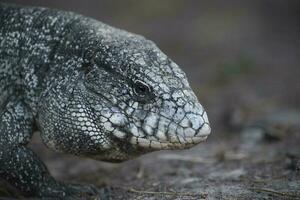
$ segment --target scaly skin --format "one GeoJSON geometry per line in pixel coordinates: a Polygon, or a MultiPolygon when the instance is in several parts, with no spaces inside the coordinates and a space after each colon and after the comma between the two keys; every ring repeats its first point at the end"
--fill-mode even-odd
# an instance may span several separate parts
{"type": "Polygon", "coordinates": [[[177,65],[158,49],[154,43],[141,36],[111,27],[95,20],[72,13],[47,9],[0,4],[0,176],[27,196],[54,197],[58,198],[80,196],[81,192],[91,194],[97,192],[91,187],[66,184],[54,180],[45,166],[30,149],[26,147],[35,129],[39,130],[44,143],[50,148],[54,150],[111,162],[120,162],[154,150],[173,149],[185,149],[205,140],[210,132],[210,128],[206,113],[188,84],[186,76],[177,65]]]}

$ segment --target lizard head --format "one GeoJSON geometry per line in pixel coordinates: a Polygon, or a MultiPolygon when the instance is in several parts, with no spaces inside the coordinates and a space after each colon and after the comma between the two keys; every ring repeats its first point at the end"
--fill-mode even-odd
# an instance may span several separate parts
{"type": "Polygon", "coordinates": [[[131,157],[149,151],[169,149],[183,149],[191,147],[205,140],[211,131],[206,112],[200,103],[189,85],[185,73],[152,42],[142,37],[125,32],[117,37],[101,44],[101,51],[93,57],[92,61],[88,60],[90,66],[90,70],[85,77],[85,88],[91,96],[87,100],[95,112],[96,122],[102,128],[112,144],[118,147],[115,153],[116,159],[126,157],[131,157]]]}
{"type": "Polygon", "coordinates": [[[152,42],[141,36],[133,34],[103,25],[98,28],[85,30],[81,28],[71,39],[72,34],[67,37],[64,48],[61,48],[60,56],[56,56],[57,65],[65,65],[60,69],[70,69],[64,76],[60,75],[60,81],[56,81],[55,89],[48,89],[43,96],[39,120],[43,141],[49,147],[62,151],[89,157],[100,160],[119,161],[125,160],[150,151],[170,149],[183,149],[191,147],[205,140],[211,131],[207,115],[188,83],[185,73],[152,42]],[[78,34],[83,30],[82,39],[78,41],[78,34]],[[73,63],[78,66],[75,71],[72,67],[73,63]],[[82,52],[71,54],[77,50],[82,52]]]}

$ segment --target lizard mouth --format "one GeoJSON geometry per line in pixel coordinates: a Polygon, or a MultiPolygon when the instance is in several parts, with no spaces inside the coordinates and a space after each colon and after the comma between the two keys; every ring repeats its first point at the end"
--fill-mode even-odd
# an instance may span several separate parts
{"type": "MultiPolygon", "coordinates": [[[[179,133],[180,132],[168,132],[168,134],[163,134],[161,133],[156,135],[156,137],[151,136],[141,137],[133,135],[130,139],[130,143],[134,146],[138,146],[138,147],[146,149],[159,150],[185,149],[191,148],[197,144],[206,140],[211,131],[211,128],[208,121],[204,118],[204,123],[195,131],[190,128],[187,128],[183,131],[179,133]],[[163,136],[160,135],[165,135],[163,136]]],[[[159,130],[156,132],[159,133],[159,130]]]]}
{"type": "Polygon", "coordinates": [[[130,141],[131,144],[136,145],[139,147],[147,149],[160,150],[168,150],[183,149],[187,149],[192,147],[199,143],[204,141],[206,140],[208,136],[201,136],[197,137],[187,138],[178,137],[178,141],[170,142],[161,142],[153,140],[151,140],[143,138],[138,138],[134,136],[133,136],[130,141]],[[179,142],[183,140],[185,140],[185,142],[179,142]]]}

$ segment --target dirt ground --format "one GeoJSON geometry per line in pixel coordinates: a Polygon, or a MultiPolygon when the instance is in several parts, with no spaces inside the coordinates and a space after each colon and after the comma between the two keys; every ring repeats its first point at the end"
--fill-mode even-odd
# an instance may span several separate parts
{"type": "MultiPolygon", "coordinates": [[[[40,5],[75,11],[98,19],[112,25],[142,34],[153,40],[185,70],[192,86],[208,113],[213,132],[206,142],[186,151],[165,151],[152,153],[120,164],[113,164],[54,153],[46,149],[40,142],[37,134],[30,145],[39,154],[55,177],[64,181],[94,184],[100,188],[103,195],[112,200],[131,199],[144,199],[148,200],[165,199],[191,200],[196,199],[300,199],[300,36],[300,2],[295,0],[278,1],[239,1],[231,0],[198,1],[194,0],[138,1],[131,0],[121,1],[90,1],[88,5],[82,1],[56,1],[9,1],[31,5],[40,5]]],[[[0,195],[12,196],[12,194],[0,187],[0,195]]]]}

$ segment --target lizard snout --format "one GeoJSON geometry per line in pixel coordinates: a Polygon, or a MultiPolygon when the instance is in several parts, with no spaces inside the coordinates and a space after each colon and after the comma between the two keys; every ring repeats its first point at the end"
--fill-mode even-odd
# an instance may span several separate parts
{"type": "Polygon", "coordinates": [[[132,133],[131,144],[139,146],[144,148],[160,150],[158,149],[183,149],[191,147],[205,140],[209,134],[210,134],[211,130],[206,112],[203,110],[201,114],[199,113],[190,113],[186,114],[184,118],[180,121],[175,122],[168,118],[158,117],[155,115],[151,115],[145,119],[142,130],[138,131],[139,129],[134,126],[130,128],[130,132],[132,133]]]}
{"type": "Polygon", "coordinates": [[[180,142],[184,144],[188,144],[193,143],[191,144],[196,144],[202,141],[204,141],[211,132],[211,130],[206,112],[203,110],[202,114],[187,114],[179,124],[179,127],[183,127],[183,131],[180,131],[180,128],[177,128],[176,134],[179,139],[180,142]]]}
{"type": "Polygon", "coordinates": [[[203,137],[207,136],[211,133],[211,129],[208,118],[206,111],[204,111],[201,117],[203,121],[203,124],[201,126],[196,132],[195,136],[203,137]]]}

